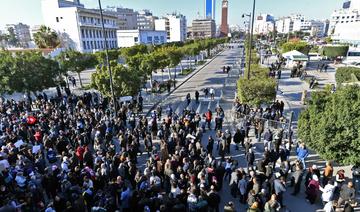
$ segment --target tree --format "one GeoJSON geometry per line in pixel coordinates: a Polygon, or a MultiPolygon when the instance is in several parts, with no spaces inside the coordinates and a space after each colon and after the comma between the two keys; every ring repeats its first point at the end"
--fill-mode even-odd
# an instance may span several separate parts
{"type": "MultiPolygon", "coordinates": [[[[133,96],[137,94],[141,87],[142,83],[137,70],[133,70],[120,64],[117,64],[113,62],[111,63],[113,79],[114,91],[116,97],[123,96],[133,96]]],[[[98,66],[96,72],[92,74],[91,79],[91,87],[99,91],[103,96],[111,97],[110,80],[109,73],[106,66],[101,66],[103,67],[98,66]]]]}
{"type": "Polygon", "coordinates": [[[50,28],[44,25],[41,25],[39,31],[35,33],[34,34],[34,41],[38,48],[52,48],[50,49],[57,48],[60,44],[60,40],[56,32],[54,31],[50,28]]]}
{"type": "Polygon", "coordinates": [[[329,57],[327,58],[335,59],[337,57],[342,56],[342,57],[346,56],[349,48],[349,46],[325,46],[320,50],[322,55],[329,57]]]}
{"type": "Polygon", "coordinates": [[[240,99],[241,102],[244,103],[254,106],[259,106],[262,104],[268,104],[272,102],[275,98],[276,96],[276,82],[274,79],[270,78],[260,78],[254,77],[249,80],[245,78],[243,78],[239,79],[237,84],[238,90],[238,95],[240,99]]]}
{"type": "Polygon", "coordinates": [[[182,52],[179,48],[175,47],[170,47],[168,48],[167,49],[167,55],[169,59],[170,65],[168,66],[175,68],[175,72],[174,79],[176,78],[176,67],[181,61],[183,57],[184,56],[182,52]]]}
{"type": "MultiPolygon", "coordinates": [[[[196,43],[192,43],[194,44],[185,45],[182,49],[183,53],[186,55],[192,56],[193,57],[199,54],[200,53],[200,49],[198,44],[196,43]]],[[[190,58],[190,70],[192,67],[192,61],[190,58]]]]}
{"type": "Polygon", "coordinates": [[[298,131],[300,139],[304,142],[311,148],[317,152],[320,156],[326,160],[333,160],[344,165],[360,165],[360,130],[360,87],[355,85],[342,87],[332,94],[328,91],[330,90],[313,93],[308,104],[308,108],[300,114],[298,131]]]}
{"type": "MultiPolygon", "coordinates": [[[[107,51],[109,52],[108,53],[109,61],[116,61],[116,63],[119,58],[120,54],[119,50],[115,49],[111,49],[107,51]]],[[[95,53],[95,56],[99,64],[105,64],[106,66],[106,52],[104,51],[99,51],[95,53]]]]}
{"type": "Polygon", "coordinates": [[[80,83],[81,87],[83,86],[81,76],[81,72],[89,68],[94,68],[97,63],[98,62],[95,55],[93,54],[83,53],[70,49],[69,50],[61,52],[56,58],[56,59],[59,63],[62,69],[66,70],[66,72],[70,71],[78,74],[78,76],[80,83]]]}
{"type": "Polygon", "coordinates": [[[59,79],[60,71],[57,63],[53,60],[43,57],[41,53],[33,51],[29,52],[19,52],[14,55],[8,52],[4,51],[0,53],[0,73],[2,77],[0,82],[1,86],[0,89],[0,93],[11,93],[15,92],[28,93],[28,94],[32,92],[35,93],[51,87],[55,87],[59,83],[59,79]]]}
{"type": "Polygon", "coordinates": [[[283,53],[288,52],[294,50],[296,50],[302,53],[307,55],[309,52],[311,48],[311,47],[308,43],[301,41],[297,40],[294,40],[287,42],[283,44],[282,44],[281,48],[283,53]]]}

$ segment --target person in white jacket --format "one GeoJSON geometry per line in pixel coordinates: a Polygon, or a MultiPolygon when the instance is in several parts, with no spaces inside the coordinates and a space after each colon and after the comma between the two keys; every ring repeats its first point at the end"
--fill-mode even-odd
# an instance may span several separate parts
{"type": "Polygon", "coordinates": [[[323,205],[327,205],[325,204],[331,201],[332,201],[333,195],[335,188],[334,183],[330,180],[330,182],[329,180],[326,186],[325,184],[324,188],[322,187],[320,187],[320,191],[322,192],[322,196],[320,197],[322,197],[323,205]]]}

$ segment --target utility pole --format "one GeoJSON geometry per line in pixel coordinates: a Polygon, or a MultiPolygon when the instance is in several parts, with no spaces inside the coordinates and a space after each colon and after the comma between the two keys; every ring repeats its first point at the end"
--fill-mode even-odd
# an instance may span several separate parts
{"type": "Polygon", "coordinates": [[[252,19],[251,26],[250,41],[249,58],[249,60],[247,66],[248,69],[247,74],[247,78],[249,81],[250,77],[250,72],[251,60],[252,48],[253,36],[254,20],[255,14],[255,10],[256,0],[253,0],[253,6],[252,19]]]}
{"type": "Polygon", "coordinates": [[[102,33],[104,37],[105,45],[105,49],[106,61],[109,74],[110,80],[109,80],[112,97],[114,113],[115,117],[117,116],[117,102],[115,96],[113,85],[113,80],[111,68],[108,54],[108,50],[107,35],[105,32],[104,22],[102,9],[101,4],[101,0],[98,0],[99,7],[100,11],[101,20],[102,28],[102,33]]]}

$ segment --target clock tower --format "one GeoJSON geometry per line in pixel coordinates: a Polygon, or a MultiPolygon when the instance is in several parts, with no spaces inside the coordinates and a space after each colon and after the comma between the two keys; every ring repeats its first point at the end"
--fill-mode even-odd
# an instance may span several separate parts
{"type": "Polygon", "coordinates": [[[222,0],[222,11],[220,31],[220,36],[223,37],[227,37],[229,32],[228,19],[228,0],[222,0]]]}

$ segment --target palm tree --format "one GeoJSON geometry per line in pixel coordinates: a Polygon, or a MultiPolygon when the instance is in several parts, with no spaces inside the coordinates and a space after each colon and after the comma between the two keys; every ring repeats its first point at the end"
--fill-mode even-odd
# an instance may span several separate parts
{"type": "Polygon", "coordinates": [[[39,48],[55,48],[59,46],[60,44],[60,40],[57,33],[49,27],[42,25],[39,30],[38,32],[34,33],[34,41],[38,47],[39,48]]]}

